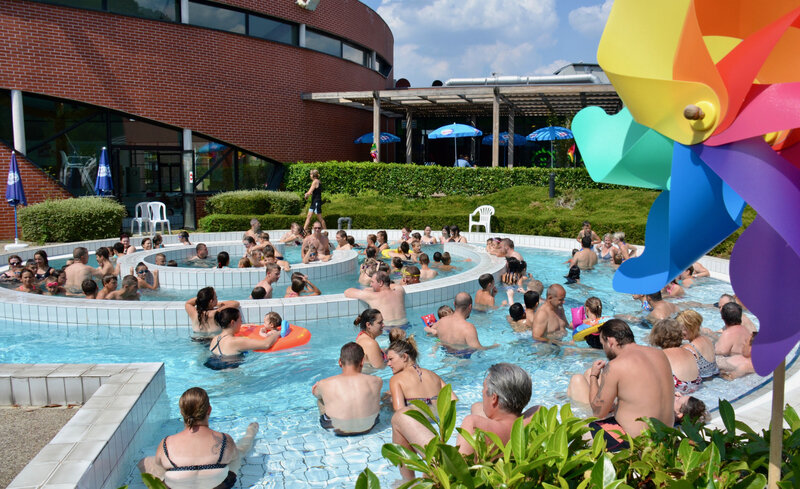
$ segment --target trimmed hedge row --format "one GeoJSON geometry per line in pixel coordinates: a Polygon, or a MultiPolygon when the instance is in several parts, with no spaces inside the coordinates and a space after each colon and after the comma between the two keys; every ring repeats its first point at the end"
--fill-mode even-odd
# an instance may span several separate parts
{"type": "Polygon", "coordinates": [[[524,185],[535,186],[548,186],[551,171],[555,173],[556,185],[558,189],[577,188],[607,189],[624,187],[594,182],[584,168],[556,168],[552,170],[543,168],[485,168],[467,169],[450,167],[379,163],[345,162],[332,161],[316,163],[297,163],[288,165],[284,179],[286,191],[305,193],[310,185],[309,172],[312,168],[320,170],[324,192],[356,195],[366,190],[373,190],[381,194],[411,197],[426,197],[434,194],[455,195],[481,195],[495,192],[505,188],[524,185]]]}
{"type": "Polygon", "coordinates": [[[233,214],[237,215],[250,214],[295,214],[300,212],[305,202],[294,192],[281,192],[261,190],[242,190],[215,194],[206,201],[205,206],[207,214],[233,214]]]}
{"type": "Polygon", "coordinates": [[[125,207],[113,199],[96,197],[82,197],[59,200],[51,200],[18,209],[18,215],[23,238],[27,240],[40,243],[49,242],[68,242],[101,239],[119,235],[122,224],[122,219],[127,215],[125,207]]]}

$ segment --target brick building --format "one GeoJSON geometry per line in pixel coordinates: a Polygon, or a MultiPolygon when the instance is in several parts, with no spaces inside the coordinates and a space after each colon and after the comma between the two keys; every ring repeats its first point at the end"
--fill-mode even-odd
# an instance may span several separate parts
{"type": "MultiPolygon", "coordinates": [[[[0,26],[4,35],[0,57],[0,172],[7,171],[12,147],[25,156],[18,159],[29,203],[90,193],[101,148],[108,147],[117,197],[131,210],[137,201],[160,200],[166,203],[179,225],[192,225],[196,201],[215,191],[262,187],[279,181],[284,161],[345,160],[364,159],[367,150],[352,143],[354,137],[372,130],[372,113],[354,108],[303,101],[300,93],[384,89],[392,87],[393,36],[385,22],[371,9],[357,0],[322,0],[314,11],[300,7],[292,0],[158,0],[9,0],[0,2],[0,26]]],[[[0,237],[13,236],[13,211],[0,205],[0,237]]]]}

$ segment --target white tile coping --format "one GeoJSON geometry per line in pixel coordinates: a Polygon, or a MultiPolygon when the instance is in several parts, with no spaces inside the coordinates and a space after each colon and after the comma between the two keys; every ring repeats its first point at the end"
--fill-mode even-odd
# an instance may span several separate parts
{"type": "MultiPolygon", "coordinates": [[[[218,287],[252,287],[265,277],[265,268],[239,268],[233,267],[222,269],[211,268],[173,267],[155,265],[155,254],[164,253],[168,259],[185,260],[195,255],[195,248],[191,246],[180,246],[133,253],[119,258],[121,275],[125,275],[140,262],[144,262],[150,271],[158,271],[160,287],[168,289],[195,289],[209,286],[218,287]]],[[[331,260],[326,262],[320,261],[306,264],[302,263],[292,264],[290,272],[282,272],[277,283],[278,287],[291,285],[291,272],[303,272],[312,282],[354,272],[358,265],[358,252],[354,250],[334,250],[331,260]]],[[[237,241],[218,241],[205,243],[209,251],[209,257],[216,257],[217,253],[242,248],[241,240],[237,241]]]]}
{"type": "Polygon", "coordinates": [[[30,461],[10,484],[8,489],[27,489],[31,488],[54,489],[78,488],[82,489],[117,488],[123,483],[132,462],[141,449],[140,444],[149,440],[149,432],[161,426],[168,415],[165,392],[165,375],[163,363],[132,363],[128,364],[0,364],[0,405],[84,404],[79,410],[44,448],[30,461]]]}

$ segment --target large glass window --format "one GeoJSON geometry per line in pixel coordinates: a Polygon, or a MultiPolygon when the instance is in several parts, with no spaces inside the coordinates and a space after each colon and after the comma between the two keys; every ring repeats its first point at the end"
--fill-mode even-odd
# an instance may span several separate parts
{"type": "Polygon", "coordinates": [[[177,17],[177,5],[176,0],[110,0],[108,3],[108,11],[110,12],[153,19],[161,20],[176,21],[177,17]]]}
{"type": "Polygon", "coordinates": [[[41,0],[47,3],[49,3],[73,7],[90,9],[101,10],[103,9],[103,0],[41,0]]]}
{"type": "Polygon", "coordinates": [[[296,45],[298,44],[299,26],[292,24],[254,15],[249,15],[249,35],[260,38],[273,41],[296,45]]]}
{"type": "Polygon", "coordinates": [[[204,27],[242,34],[246,34],[246,14],[242,12],[232,10],[190,1],[189,4],[189,24],[197,26],[204,27]]]}
{"type": "Polygon", "coordinates": [[[306,30],[306,46],[307,48],[335,56],[340,57],[342,56],[342,42],[339,40],[324,34],[308,29],[306,30]]]}
{"type": "Polygon", "coordinates": [[[238,189],[264,189],[265,184],[270,182],[275,171],[276,165],[269,161],[242,152],[238,152],[238,189]]]}
{"type": "Polygon", "coordinates": [[[236,153],[233,148],[223,144],[211,141],[196,135],[193,139],[193,148],[195,152],[195,171],[196,191],[201,192],[235,190],[235,159],[236,153]]]}
{"type": "Polygon", "coordinates": [[[392,67],[386,60],[379,56],[377,56],[377,65],[378,63],[377,70],[378,72],[385,77],[388,77],[392,69],[392,67]]]}
{"type": "Polygon", "coordinates": [[[343,42],[342,51],[342,57],[350,61],[366,66],[370,63],[368,61],[369,57],[367,52],[360,48],[351,45],[343,42]]]}
{"type": "Polygon", "coordinates": [[[112,145],[119,146],[139,146],[180,148],[182,144],[182,134],[179,130],[128,117],[118,113],[113,113],[109,115],[109,129],[112,145]]]}
{"type": "Polygon", "coordinates": [[[13,146],[13,134],[10,90],[0,90],[0,140],[6,143],[9,147],[13,146]]]}

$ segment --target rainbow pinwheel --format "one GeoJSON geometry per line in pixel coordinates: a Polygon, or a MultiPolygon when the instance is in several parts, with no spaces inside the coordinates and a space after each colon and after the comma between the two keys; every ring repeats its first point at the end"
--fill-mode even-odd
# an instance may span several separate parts
{"type": "Polygon", "coordinates": [[[627,107],[613,117],[596,107],[585,108],[573,119],[572,130],[591,177],[596,181],[664,190],[654,203],[648,216],[643,256],[624,262],[614,277],[614,288],[620,292],[643,293],[655,292],[740,227],[744,204],[752,206],[759,215],[738,240],[731,255],[730,270],[733,289],[761,322],[753,350],[755,371],[764,376],[775,368],[800,339],[800,325],[791,306],[800,296],[800,232],[797,217],[800,210],[800,83],[800,6],[797,1],[693,0],[615,0],[598,51],[598,59],[627,107]]]}

